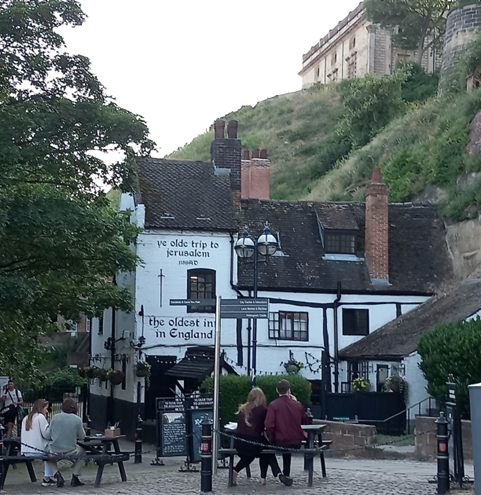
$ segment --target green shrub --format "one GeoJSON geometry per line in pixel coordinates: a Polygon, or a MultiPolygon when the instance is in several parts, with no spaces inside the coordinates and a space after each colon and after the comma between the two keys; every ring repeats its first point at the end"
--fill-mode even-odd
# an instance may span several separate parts
{"type": "MultiPolygon", "coordinates": [[[[237,422],[237,412],[239,405],[245,403],[248,395],[252,387],[252,379],[248,376],[226,375],[220,375],[220,398],[222,413],[222,423],[226,424],[231,421],[237,422]]],[[[285,379],[291,383],[291,393],[305,406],[309,405],[311,391],[309,381],[305,378],[299,375],[289,375],[281,376],[260,376],[256,378],[256,385],[263,390],[268,404],[278,397],[276,390],[277,385],[280,380],[285,379]]],[[[210,377],[205,379],[201,386],[201,390],[213,390],[213,378],[210,377]]]]}
{"type": "Polygon", "coordinates": [[[453,374],[458,385],[458,402],[463,418],[469,418],[470,414],[469,407],[469,394],[468,385],[481,382],[481,318],[475,320],[439,325],[431,332],[424,334],[419,341],[417,350],[422,359],[420,367],[428,383],[427,391],[431,395],[442,402],[446,402],[447,390],[446,383],[449,374],[453,374]]]}
{"type": "Polygon", "coordinates": [[[44,381],[39,385],[33,386],[22,391],[26,401],[34,401],[39,398],[43,398],[50,401],[58,402],[62,400],[65,393],[74,393],[76,387],[80,387],[85,383],[85,379],[80,377],[76,369],[66,367],[48,373],[44,381]]]}
{"type": "Polygon", "coordinates": [[[406,70],[408,74],[407,78],[402,84],[402,99],[406,102],[410,103],[415,102],[423,102],[437,95],[439,79],[439,75],[436,73],[426,73],[422,66],[412,62],[406,63],[399,63],[398,68],[406,70]]]}

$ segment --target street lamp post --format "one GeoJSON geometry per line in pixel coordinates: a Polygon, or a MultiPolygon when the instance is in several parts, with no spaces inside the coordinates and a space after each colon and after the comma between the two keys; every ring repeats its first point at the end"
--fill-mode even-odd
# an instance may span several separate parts
{"type": "MultiPolygon", "coordinates": [[[[275,254],[278,248],[278,243],[276,239],[270,232],[267,224],[262,235],[251,238],[245,228],[242,238],[239,238],[235,244],[234,248],[239,258],[243,259],[245,263],[249,263],[248,260],[252,259],[253,269],[253,294],[254,300],[258,295],[258,271],[259,255],[263,257],[263,262],[267,262],[269,257],[275,254]]],[[[252,345],[252,365],[253,375],[252,386],[255,387],[256,383],[257,339],[257,320],[255,317],[253,320],[252,345]]]]}

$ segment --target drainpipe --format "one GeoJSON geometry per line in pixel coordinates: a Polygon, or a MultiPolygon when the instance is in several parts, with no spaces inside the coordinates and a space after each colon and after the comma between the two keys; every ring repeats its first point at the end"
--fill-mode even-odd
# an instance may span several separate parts
{"type": "MultiPolygon", "coordinates": [[[[114,371],[115,369],[116,340],[116,311],[115,307],[112,307],[111,337],[111,367],[114,371]]],[[[109,417],[108,419],[111,425],[115,425],[115,413],[114,390],[114,386],[110,383],[110,394],[109,417]]],[[[117,284],[115,276],[112,283],[116,286],[117,284]]]]}
{"type": "Polygon", "coordinates": [[[339,303],[341,299],[341,283],[342,282],[338,281],[337,286],[337,296],[334,302],[334,309],[333,307],[334,315],[334,383],[335,393],[339,393],[339,361],[338,357],[339,345],[339,340],[338,317],[338,311],[339,303]]]}
{"type": "Polygon", "coordinates": [[[234,242],[235,244],[234,238],[232,232],[230,234],[231,241],[230,239],[231,249],[230,270],[230,284],[232,289],[236,292],[239,297],[243,298],[244,296],[238,288],[233,282],[234,260],[234,242]]]}

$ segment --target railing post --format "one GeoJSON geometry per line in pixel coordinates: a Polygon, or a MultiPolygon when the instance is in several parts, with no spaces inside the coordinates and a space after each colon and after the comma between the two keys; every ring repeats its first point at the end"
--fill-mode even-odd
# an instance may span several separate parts
{"type": "Polygon", "coordinates": [[[442,495],[448,493],[450,488],[449,475],[449,462],[448,439],[448,422],[443,412],[440,412],[440,416],[435,422],[437,425],[437,486],[438,484],[437,493],[442,495]]]}
{"type": "Polygon", "coordinates": [[[202,429],[201,442],[201,492],[212,492],[212,423],[207,414],[201,422],[202,429]]]}
{"type": "Polygon", "coordinates": [[[134,463],[137,464],[142,463],[142,433],[143,421],[140,414],[141,386],[140,381],[137,384],[137,411],[138,413],[136,425],[135,440],[135,448],[134,463]]]}

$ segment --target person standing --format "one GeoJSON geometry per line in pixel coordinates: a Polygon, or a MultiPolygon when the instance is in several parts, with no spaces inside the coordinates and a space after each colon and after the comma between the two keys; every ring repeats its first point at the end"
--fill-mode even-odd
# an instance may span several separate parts
{"type": "MultiPolygon", "coordinates": [[[[78,410],[77,403],[73,398],[68,398],[63,401],[62,408],[62,412],[53,416],[50,425],[50,433],[51,441],[49,447],[50,452],[56,454],[64,454],[67,456],[85,456],[85,450],[77,444],[77,440],[84,440],[85,434],[81,418],[77,414],[78,410]]],[[[84,463],[84,459],[78,459],[75,463],[71,481],[71,486],[82,486],[85,484],[80,481],[79,476],[84,463]]],[[[54,475],[58,487],[63,487],[65,483],[63,476],[58,470],[56,461],[48,461],[49,466],[54,475]]]]}
{"type": "Polygon", "coordinates": [[[233,470],[233,486],[237,485],[237,474],[252,463],[256,457],[260,457],[259,461],[261,474],[260,483],[265,486],[267,472],[270,464],[274,477],[279,477],[280,481],[289,486],[293,482],[287,477],[282,474],[274,454],[258,456],[264,448],[269,448],[269,444],[264,434],[265,425],[264,424],[267,412],[265,393],[260,388],[255,387],[248,394],[247,402],[239,406],[237,427],[234,444],[240,458],[233,470]]]}
{"type": "MultiPolygon", "coordinates": [[[[22,455],[33,458],[45,455],[46,449],[50,438],[48,421],[46,417],[48,412],[48,407],[49,403],[43,399],[38,399],[34,404],[30,413],[22,420],[21,451],[22,455]]],[[[51,486],[57,484],[53,479],[54,474],[51,470],[47,462],[45,462],[44,471],[44,478],[42,482],[42,486],[51,486]]]]}
{"type": "Polygon", "coordinates": [[[14,380],[9,380],[5,391],[1,399],[4,403],[4,407],[10,407],[9,411],[3,414],[7,429],[7,436],[10,437],[12,436],[13,427],[18,414],[18,406],[22,404],[23,400],[21,392],[15,388],[14,380]]]}
{"type": "MultiPolygon", "coordinates": [[[[305,409],[295,398],[291,393],[290,388],[290,383],[286,380],[282,380],[278,383],[276,391],[280,396],[269,405],[266,417],[265,424],[267,437],[271,443],[284,448],[291,449],[299,449],[305,436],[301,426],[308,423],[308,418],[305,409]]],[[[291,463],[291,453],[283,453],[283,475],[290,477],[291,463]]]]}

